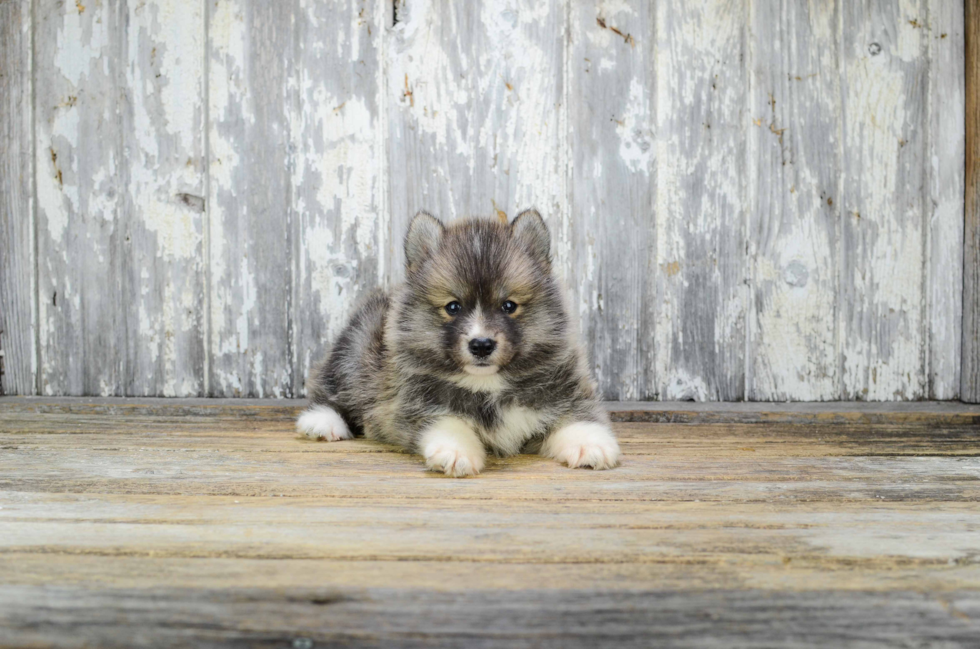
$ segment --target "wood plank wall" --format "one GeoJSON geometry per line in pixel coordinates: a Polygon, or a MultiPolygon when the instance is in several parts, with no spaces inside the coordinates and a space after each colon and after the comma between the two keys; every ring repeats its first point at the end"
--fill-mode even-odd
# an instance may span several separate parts
{"type": "Polygon", "coordinates": [[[301,396],[309,367],[338,333],[359,296],[402,277],[401,238],[410,215],[423,207],[448,220],[470,214],[494,216],[536,205],[551,225],[556,261],[606,399],[830,400],[980,399],[976,338],[963,329],[963,296],[978,262],[964,270],[964,7],[961,0],[827,0],[624,0],[595,2],[495,0],[470,5],[449,0],[167,0],[82,2],[0,1],[0,166],[0,336],[6,393],[53,395],[301,396]]]}

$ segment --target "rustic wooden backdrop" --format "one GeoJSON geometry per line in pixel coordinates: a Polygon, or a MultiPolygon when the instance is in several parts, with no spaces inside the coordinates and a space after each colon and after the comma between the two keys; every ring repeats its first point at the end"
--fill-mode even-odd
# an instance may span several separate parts
{"type": "Polygon", "coordinates": [[[449,0],[4,0],[0,2],[0,341],[7,393],[134,395],[298,396],[310,365],[341,328],[359,294],[401,276],[401,238],[410,215],[423,206],[445,219],[538,207],[552,227],[557,269],[569,286],[599,381],[607,398],[728,400],[949,399],[960,397],[964,214],[964,9],[962,0],[495,0],[465,3],[449,0]]]}

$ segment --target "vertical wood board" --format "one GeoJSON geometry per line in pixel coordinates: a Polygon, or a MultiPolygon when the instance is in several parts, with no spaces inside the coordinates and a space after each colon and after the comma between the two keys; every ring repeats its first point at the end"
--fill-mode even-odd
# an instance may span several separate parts
{"type": "Polygon", "coordinates": [[[202,276],[203,112],[201,5],[161,0],[134,5],[112,2],[97,4],[38,2],[35,159],[38,202],[40,392],[47,394],[128,394],[199,395],[204,363],[202,334],[203,304],[202,276]]]}
{"type": "Polygon", "coordinates": [[[925,357],[925,205],[928,189],[926,176],[928,67],[926,57],[927,8],[916,0],[897,3],[873,0],[842,3],[841,32],[841,74],[843,110],[841,299],[842,399],[883,400],[923,398],[926,394],[925,357]]]}
{"type": "Polygon", "coordinates": [[[204,394],[205,265],[204,242],[205,209],[204,90],[204,0],[154,0],[148,2],[125,3],[122,84],[126,92],[120,120],[126,189],[121,204],[125,236],[119,243],[124,285],[121,301],[127,308],[125,395],[198,396],[204,394]]]}
{"type": "Polygon", "coordinates": [[[569,229],[561,235],[568,237],[568,272],[572,314],[582,323],[584,338],[594,372],[605,399],[638,400],[654,398],[654,319],[657,275],[662,272],[655,264],[655,221],[653,213],[657,164],[655,132],[655,66],[656,36],[652,8],[645,2],[625,2],[571,3],[568,73],[568,140],[570,144],[569,229]]]}
{"type": "Polygon", "coordinates": [[[963,288],[963,313],[961,399],[973,403],[980,403],[980,8],[974,0],[965,0],[965,88],[966,92],[965,119],[966,148],[965,159],[965,214],[963,288]]]}
{"type": "Polygon", "coordinates": [[[0,394],[34,394],[36,390],[36,326],[34,310],[36,286],[35,265],[32,162],[33,126],[32,10],[30,0],[17,0],[0,3],[0,369],[0,394]]]}
{"type": "Polygon", "coordinates": [[[294,3],[221,0],[211,5],[208,18],[209,63],[208,86],[210,317],[210,357],[209,396],[278,397],[293,395],[293,350],[291,338],[292,253],[294,248],[291,207],[292,158],[290,120],[292,96],[290,84],[295,82],[294,3]]]}
{"type": "Polygon", "coordinates": [[[961,349],[963,309],[963,266],[965,110],[964,86],[963,3],[940,0],[929,0],[929,28],[924,35],[929,41],[928,137],[927,166],[929,190],[925,208],[928,243],[926,297],[928,308],[925,317],[928,351],[927,366],[928,398],[940,400],[957,399],[960,393],[961,349]]]}
{"type": "Polygon", "coordinates": [[[748,400],[834,400],[839,394],[836,329],[838,268],[840,159],[839,154],[840,95],[837,41],[838,10],[836,3],[801,3],[790,0],[762,0],[751,4],[750,105],[747,125],[749,140],[749,225],[748,236],[752,287],[751,320],[747,359],[749,367],[748,400]]]}
{"type": "Polygon", "coordinates": [[[336,0],[325,3],[300,3],[296,16],[296,56],[290,81],[290,149],[293,154],[291,207],[295,230],[292,256],[294,269],[292,327],[291,336],[295,344],[293,394],[305,394],[304,383],[312,365],[319,361],[329,343],[339,336],[359,298],[383,282],[384,251],[380,250],[388,225],[383,206],[386,190],[383,171],[384,123],[382,112],[382,57],[386,15],[383,3],[358,0],[336,0]]]}
{"type": "Polygon", "coordinates": [[[656,366],[657,392],[662,400],[736,400],[744,398],[746,294],[745,215],[745,140],[746,108],[745,37],[746,14],[744,3],[731,0],[674,0],[657,4],[657,91],[657,157],[656,229],[657,233],[656,366]]]}
{"type": "Polygon", "coordinates": [[[120,3],[112,1],[81,8],[70,2],[36,1],[35,96],[38,279],[39,393],[125,395],[127,342],[133,323],[124,298],[127,274],[122,255],[127,235],[123,208],[127,172],[122,143],[124,36],[120,3]]]}

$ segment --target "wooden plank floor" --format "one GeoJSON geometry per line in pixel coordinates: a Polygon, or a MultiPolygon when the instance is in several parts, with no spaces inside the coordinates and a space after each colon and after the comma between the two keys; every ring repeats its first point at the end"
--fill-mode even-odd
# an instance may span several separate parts
{"type": "Polygon", "coordinates": [[[980,408],[958,404],[764,406],[758,405],[627,404],[614,413],[624,452],[623,465],[614,471],[568,470],[545,459],[525,456],[492,462],[480,478],[455,480],[425,472],[419,458],[369,442],[317,443],[296,438],[291,421],[297,403],[0,398],[0,646],[250,646],[287,647],[355,646],[699,647],[894,646],[979,647],[980,638],[980,408]]]}

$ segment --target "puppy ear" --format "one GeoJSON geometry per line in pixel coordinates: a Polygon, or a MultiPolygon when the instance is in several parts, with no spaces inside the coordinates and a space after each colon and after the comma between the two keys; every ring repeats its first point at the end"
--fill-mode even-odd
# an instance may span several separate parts
{"type": "Polygon", "coordinates": [[[540,214],[534,209],[529,209],[519,214],[511,224],[512,235],[533,257],[545,265],[550,267],[550,234],[540,214]]]}
{"type": "Polygon", "coordinates": [[[413,218],[409,226],[405,241],[406,265],[408,269],[416,268],[432,255],[436,250],[443,235],[444,227],[440,221],[425,211],[419,211],[413,218]]]}

